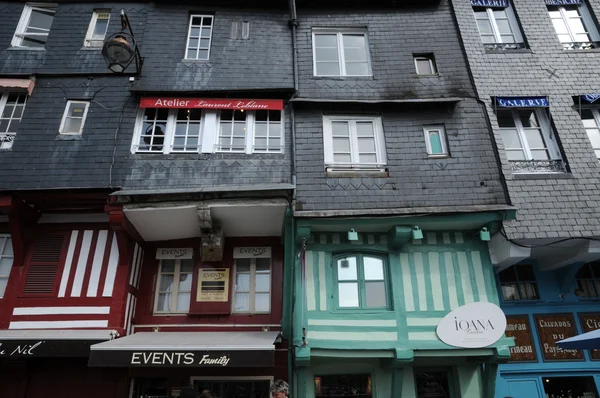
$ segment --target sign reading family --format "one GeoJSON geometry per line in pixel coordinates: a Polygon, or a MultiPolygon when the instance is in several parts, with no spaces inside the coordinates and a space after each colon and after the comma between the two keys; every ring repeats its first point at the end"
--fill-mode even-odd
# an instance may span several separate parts
{"type": "Polygon", "coordinates": [[[166,108],[189,109],[218,109],[241,110],[283,110],[283,101],[271,99],[238,99],[220,98],[216,99],[194,98],[169,98],[143,97],[140,102],[140,108],[166,108]]]}
{"type": "Polygon", "coordinates": [[[506,329],[507,321],[505,315],[501,309],[494,304],[487,302],[476,302],[459,307],[448,314],[441,320],[437,327],[436,332],[441,341],[451,346],[465,348],[479,348],[486,347],[496,342],[503,336],[506,329]]]}
{"type": "Polygon", "coordinates": [[[510,107],[514,108],[525,107],[549,107],[549,102],[547,97],[496,97],[497,104],[501,107],[510,107]]]}

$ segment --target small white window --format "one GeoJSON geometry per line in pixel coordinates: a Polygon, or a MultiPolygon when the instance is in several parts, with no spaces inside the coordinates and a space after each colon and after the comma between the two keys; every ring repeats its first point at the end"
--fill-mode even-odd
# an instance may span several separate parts
{"type": "Polygon", "coordinates": [[[433,54],[420,54],[414,56],[415,67],[418,75],[436,75],[438,74],[434,56],[433,54]]]}
{"type": "Polygon", "coordinates": [[[271,258],[239,258],[235,260],[235,285],[233,303],[233,313],[270,313],[271,309],[271,258]]]}
{"type": "Polygon", "coordinates": [[[12,240],[9,235],[0,235],[0,298],[4,297],[5,292],[10,274],[12,268],[14,255],[13,253],[12,240]]]}
{"type": "Polygon", "coordinates": [[[156,286],[155,313],[189,313],[192,286],[192,282],[194,267],[193,259],[185,259],[181,260],[160,260],[159,271],[156,286]]]}
{"type": "Polygon", "coordinates": [[[8,149],[12,147],[21,120],[23,115],[27,99],[27,95],[23,93],[18,94],[16,93],[0,93],[0,149],[8,149]]]}
{"type": "Polygon", "coordinates": [[[548,5],[548,11],[559,40],[565,49],[584,49],[595,48],[598,46],[592,42],[600,41],[600,35],[599,35],[594,22],[584,3],[579,5],[557,6],[548,5]]]}
{"type": "Polygon", "coordinates": [[[56,4],[46,4],[28,3],[25,6],[13,38],[12,43],[12,47],[18,47],[35,48],[44,49],[53,21],[57,6],[56,4]]]}
{"type": "Polygon", "coordinates": [[[336,31],[329,29],[315,29],[313,32],[313,44],[314,76],[372,76],[367,37],[365,30],[336,31]]]}
{"type": "Polygon", "coordinates": [[[324,116],[323,126],[324,136],[325,162],[326,166],[337,168],[358,168],[373,169],[380,168],[386,165],[385,145],[383,135],[383,129],[380,117],[351,116],[324,116]]]}
{"type": "Polygon", "coordinates": [[[87,101],[68,101],[65,110],[60,127],[59,132],[60,134],[69,135],[80,135],[82,132],[90,103],[87,101]]]}
{"type": "Polygon", "coordinates": [[[187,41],[186,52],[185,59],[202,60],[208,60],[210,55],[211,40],[213,27],[213,16],[205,15],[191,15],[187,41]]]}
{"type": "Polygon", "coordinates": [[[449,155],[447,148],[446,139],[445,129],[443,125],[438,125],[436,126],[425,126],[424,128],[425,138],[427,150],[428,155],[435,157],[445,157],[449,155]]]}
{"type": "Polygon", "coordinates": [[[217,152],[240,152],[244,153],[246,151],[247,125],[246,119],[247,117],[247,113],[241,110],[224,110],[220,112],[219,119],[219,125],[217,145],[217,152]]]}
{"type": "Polygon", "coordinates": [[[86,36],[84,44],[85,47],[102,47],[103,42],[106,36],[110,19],[111,11],[110,9],[98,9],[93,11],[92,17],[90,23],[86,36]]]}
{"type": "Polygon", "coordinates": [[[595,154],[600,162],[600,111],[596,108],[590,108],[588,109],[581,109],[581,118],[587,134],[590,141],[595,154]]]}
{"type": "Polygon", "coordinates": [[[505,8],[479,7],[473,7],[476,21],[482,41],[486,46],[512,49],[513,48],[524,48],[523,40],[517,20],[513,10],[509,2],[509,6],[505,8]]]}

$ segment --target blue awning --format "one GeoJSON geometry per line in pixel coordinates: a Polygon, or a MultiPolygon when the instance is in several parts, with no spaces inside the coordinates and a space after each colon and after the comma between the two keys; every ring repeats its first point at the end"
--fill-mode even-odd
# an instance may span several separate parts
{"type": "Polygon", "coordinates": [[[547,6],[548,5],[578,5],[582,4],[582,0],[545,0],[547,6]]]}
{"type": "Polygon", "coordinates": [[[580,97],[583,102],[590,103],[594,103],[599,100],[600,100],[600,93],[597,93],[593,94],[589,94],[581,95],[580,97]]]}
{"type": "Polygon", "coordinates": [[[512,108],[535,107],[549,107],[549,102],[547,97],[537,96],[539,97],[496,97],[496,101],[499,107],[504,107],[512,108]]]}
{"type": "Polygon", "coordinates": [[[508,7],[508,0],[471,0],[471,2],[472,6],[489,7],[505,8],[508,7]]]}
{"type": "Polygon", "coordinates": [[[562,340],[556,342],[562,349],[574,349],[578,350],[585,349],[600,349],[600,329],[585,333],[572,337],[562,340]]]}

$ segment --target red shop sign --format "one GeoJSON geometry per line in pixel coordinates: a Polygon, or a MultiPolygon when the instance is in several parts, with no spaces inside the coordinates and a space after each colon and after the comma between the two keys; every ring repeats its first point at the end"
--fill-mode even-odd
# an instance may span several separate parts
{"type": "Polygon", "coordinates": [[[201,98],[145,97],[140,100],[140,108],[174,108],[191,109],[195,108],[200,109],[220,109],[243,110],[283,110],[283,100],[261,99],[243,99],[215,98],[211,99],[201,98]]]}

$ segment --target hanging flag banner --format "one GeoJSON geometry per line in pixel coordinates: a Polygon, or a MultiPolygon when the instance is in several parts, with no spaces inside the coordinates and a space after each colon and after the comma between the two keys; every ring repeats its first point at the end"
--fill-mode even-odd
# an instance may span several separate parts
{"type": "Polygon", "coordinates": [[[578,5],[582,4],[582,1],[580,0],[545,0],[546,5],[558,5],[556,6],[565,5],[578,5]]]}
{"type": "Polygon", "coordinates": [[[508,7],[508,0],[471,0],[471,2],[472,6],[487,7],[491,7],[504,8],[508,7]]]}
{"type": "Polygon", "coordinates": [[[497,104],[501,107],[512,107],[510,108],[519,107],[549,107],[549,102],[547,97],[496,97],[497,104]]]}
{"type": "Polygon", "coordinates": [[[225,109],[232,110],[283,110],[283,100],[263,99],[240,99],[218,98],[202,98],[150,97],[143,97],[140,101],[140,108],[166,108],[189,109],[217,109],[221,110],[225,109]]]}
{"type": "Polygon", "coordinates": [[[581,98],[583,102],[592,103],[597,102],[595,101],[600,100],[600,93],[595,93],[597,94],[586,94],[581,96],[581,98]]]}

